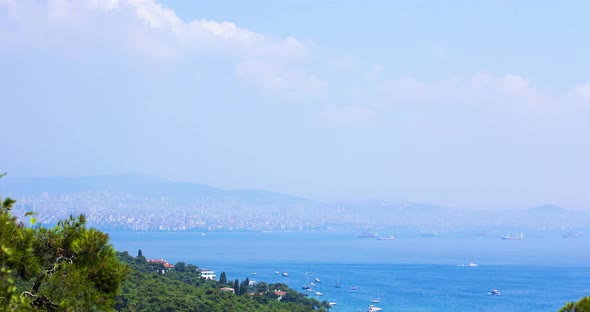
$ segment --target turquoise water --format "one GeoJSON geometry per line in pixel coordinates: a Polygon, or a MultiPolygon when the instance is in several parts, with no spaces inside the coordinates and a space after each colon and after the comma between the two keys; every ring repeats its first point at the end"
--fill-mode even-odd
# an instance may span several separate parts
{"type": "Polygon", "coordinates": [[[209,233],[203,236],[199,233],[137,232],[112,232],[110,237],[116,249],[129,251],[134,256],[139,248],[147,258],[164,258],[171,262],[183,261],[220,272],[225,271],[229,279],[246,279],[270,282],[285,282],[292,288],[302,291],[301,286],[317,277],[322,281],[316,284],[314,291],[321,291],[325,296],[309,295],[319,299],[337,302],[332,311],[366,311],[372,299],[379,298],[378,306],[385,311],[556,311],[566,302],[590,294],[590,256],[588,239],[562,239],[559,233],[534,233],[519,241],[502,241],[495,235],[480,237],[456,234],[425,238],[410,234],[399,234],[394,241],[380,241],[373,239],[358,239],[355,233],[209,233]],[[457,266],[470,261],[478,262],[479,267],[463,267],[457,266]],[[493,288],[500,289],[502,296],[492,296],[487,293],[493,288]],[[288,272],[290,277],[283,277],[274,272],[288,272]],[[341,288],[333,287],[337,280],[342,284],[341,288]],[[351,286],[356,286],[359,290],[350,290],[351,286]]]}

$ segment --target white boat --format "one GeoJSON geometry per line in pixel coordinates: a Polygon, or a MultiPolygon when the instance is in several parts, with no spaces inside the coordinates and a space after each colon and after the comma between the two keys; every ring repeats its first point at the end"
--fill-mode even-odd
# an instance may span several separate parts
{"type": "Polygon", "coordinates": [[[333,306],[337,304],[336,302],[329,302],[328,305],[332,307],[333,306]]]}
{"type": "Polygon", "coordinates": [[[466,264],[461,264],[457,266],[464,267],[477,267],[478,265],[478,264],[471,261],[466,264]]]}
{"type": "Polygon", "coordinates": [[[388,235],[390,236],[380,237],[382,236],[377,237],[378,240],[393,240],[396,238],[392,235],[388,235]]]}
{"type": "Polygon", "coordinates": [[[524,237],[523,233],[519,233],[519,234],[513,236],[508,234],[506,235],[502,235],[501,238],[503,240],[522,240],[524,237]]]}
{"type": "Polygon", "coordinates": [[[323,293],[318,291],[314,294],[317,296],[323,296],[323,293]]]}
{"type": "Polygon", "coordinates": [[[371,303],[380,303],[380,299],[378,294],[377,297],[377,298],[371,300],[371,303]]]}
{"type": "Polygon", "coordinates": [[[497,296],[501,295],[501,293],[496,289],[492,289],[489,293],[489,294],[497,296]]]}
{"type": "Polygon", "coordinates": [[[315,280],[316,283],[320,283],[321,282],[319,278],[316,277],[315,280]]]}
{"type": "Polygon", "coordinates": [[[375,306],[371,304],[368,308],[367,312],[374,312],[381,311],[382,309],[382,308],[375,306]]]}
{"type": "Polygon", "coordinates": [[[563,238],[581,238],[579,237],[583,234],[582,233],[573,231],[569,231],[571,232],[568,232],[564,234],[563,233],[563,238]]]}
{"type": "Polygon", "coordinates": [[[282,274],[283,277],[287,277],[290,275],[286,272],[285,272],[283,273],[282,274]]]}

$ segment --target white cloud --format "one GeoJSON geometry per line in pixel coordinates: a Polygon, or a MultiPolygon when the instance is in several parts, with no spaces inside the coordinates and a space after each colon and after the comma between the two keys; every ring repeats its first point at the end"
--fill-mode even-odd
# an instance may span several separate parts
{"type": "Polygon", "coordinates": [[[330,63],[331,67],[336,70],[340,71],[344,71],[349,70],[356,68],[357,65],[358,67],[358,62],[354,57],[345,55],[334,57],[330,63]]]}
{"type": "Polygon", "coordinates": [[[453,98],[457,96],[459,92],[460,82],[457,78],[451,77],[445,80],[434,82],[423,82],[418,80],[413,77],[406,77],[399,80],[388,80],[383,82],[382,89],[387,99],[395,101],[414,102],[419,102],[453,98]]]}
{"type": "Polygon", "coordinates": [[[575,98],[576,98],[584,102],[590,103],[590,82],[585,82],[587,83],[580,84],[574,87],[572,92],[575,98]]]}
{"type": "Polygon", "coordinates": [[[379,79],[381,74],[385,71],[385,66],[381,64],[375,64],[366,74],[366,79],[370,81],[373,81],[379,79]]]}
{"type": "Polygon", "coordinates": [[[478,73],[467,79],[461,79],[454,77],[432,82],[422,81],[412,77],[407,77],[397,80],[387,80],[382,83],[382,90],[386,101],[397,103],[415,103],[457,101],[479,103],[490,100],[497,103],[504,103],[510,105],[521,105],[540,107],[550,106],[556,104],[556,97],[545,95],[530,84],[528,80],[519,75],[509,74],[499,76],[483,73],[478,73]]]}
{"type": "Polygon", "coordinates": [[[337,126],[359,126],[357,125],[365,126],[374,124],[377,120],[377,115],[375,111],[365,107],[352,105],[341,107],[330,105],[320,112],[317,116],[316,120],[320,125],[337,126]]]}
{"type": "Polygon", "coordinates": [[[254,60],[241,61],[236,70],[238,77],[250,84],[256,85],[264,90],[268,93],[287,99],[299,99],[307,97],[322,97],[326,95],[327,91],[327,84],[323,80],[312,74],[308,74],[302,67],[286,65],[279,62],[273,62],[254,60]]]}
{"type": "MultiPolygon", "coordinates": [[[[303,91],[303,94],[317,94],[317,90],[313,92],[307,91],[326,84],[314,75],[305,73],[302,67],[310,47],[293,37],[277,38],[266,36],[227,21],[220,22],[206,19],[199,19],[184,21],[172,10],[152,0],[53,0],[43,3],[28,1],[17,2],[8,0],[0,0],[0,18],[3,6],[13,12],[9,17],[15,27],[12,38],[3,40],[11,45],[32,46],[45,49],[58,49],[68,54],[77,49],[88,49],[87,44],[125,54],[131,53],[163,61],[179,59],[194,54],[226,57],[228,61],[238,63],[238,77],[247,79],[265,90],[286,90],[303,91]],[[249,69],[263,69],[260,73],[249,69]]],[[[4,36],[0,36],[0,46],[4,36]]]]}

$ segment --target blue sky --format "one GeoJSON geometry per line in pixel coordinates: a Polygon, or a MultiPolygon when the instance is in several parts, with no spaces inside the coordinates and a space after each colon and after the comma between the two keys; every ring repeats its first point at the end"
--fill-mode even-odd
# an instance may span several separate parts
{"type": "Polygon", "coordinates": [[[13,177],[148,173],[179,181],[198,182],[226,188],[259,188],[323,200],[338,199],[394,199],[427,202],[474,209],[526,208],[548,202],[572,209],[590,209],[590,122],[590,44],[588,40],[590,3],[583,1],[316,1],[157,1],[147,0],[27,1],[0,0],[0,111],[1,169],[13,177]]]}

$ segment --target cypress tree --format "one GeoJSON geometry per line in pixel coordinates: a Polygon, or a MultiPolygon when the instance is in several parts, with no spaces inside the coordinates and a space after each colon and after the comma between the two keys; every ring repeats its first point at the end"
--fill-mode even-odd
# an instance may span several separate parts
{"type": "Polygon", "coordinates": [[[234,290],[235,294],[240,294],[240,288],[238,279],[236,279],[234,283],[234,290]]]}

